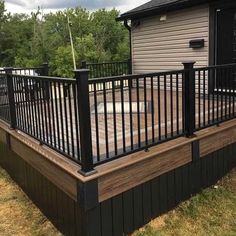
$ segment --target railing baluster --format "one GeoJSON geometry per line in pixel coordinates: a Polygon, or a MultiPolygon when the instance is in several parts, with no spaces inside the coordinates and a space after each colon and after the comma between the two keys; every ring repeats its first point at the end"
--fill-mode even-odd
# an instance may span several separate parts
{"type": "Polygon", "coordinates": [[[123,82],[125,81],[121,80],[120,79],[121,89],[120,88],[121,96],[121,107],[122,123],[122,135],[123,149],[124,154],[126,151],[126,136],[125,123],[125,119],[124,104],[124,89],[123,82]]]}
{"type": "Polygon", "coordinates": [[[94,113],[95,117],[95,123],[96,135],[96,139],[97,155],[97,160],[99,163],[100,159],[100,147],[99,132],[100,128],[99,130],[98,114],[98,109],[97,94],[96,83],[93,84],[94,90],[94,99],[95,115],[94,113]]]}
{"type": "Polygon", "coordinates": [[[205,68],[203,71],[203,123],[205,127],[206,123],[206,88],[205,81],[206,83],[205,72],[205,68]]]}
{"type": "Polygon", "coordinates": [[[141,147],[141,137],[140,126],[141,128],[140,121],[140,102],[139,87],[139,79],[136,79],[136,85],[137,101],[137,114],[138,130],[138,146],[141,147]]]}
{"type": "Polygon", "coordinates": [[[161,106],[161,102],[160,87],[160,77],[158,74],[157,78],[159,79],[157,81],[158,85],[158,89],[157,87],[158,91],[158,100],[157,98],[158,102],[158,135],[159,133],[158,138],[160,142],[162,138],[161,134],[162,136],[162,132],[161,128],[162,130],[161,123],[162,125],[161,117],[162,111],[161,106]]]}
{"type": "Polygon", "coordinates": [[[128,89],[129,87],[129,111],[130,127],[130,136],[131,150],[135,149],[134,148],[134,144],[133,131],[133,106],[132,91],[132,80],[131,78],[128,82],[129,84],[128,89]]]}
{"type": "Polygon", "coordinates": [[[144,77],[144,111],[145,127],[145,143],[147,147],[148,144],[148,124],[147,109],[147,79],[148,78],[144,77]]]}
{"type": "Polygon", "coordinates": [[[104,107],[104,115],[105,131],[105,141],[106,145],[105,143],[106,147],[106,157],[108,160],[109,156],[109,144],[108,131],[108,127],[107,112],[107,103],[106,88],[106,84],[104,81],[103,86],[103,97],[104,105],[103,103],[104,107]]]}
{"type": "Polygon", "coordinates": [[[207,70],[207,80],[206,80],[208,84],[207,85],[207,92],[208,106],[208,125],[210,125],[211,121],[211,113],[210,115],[211,111],[210,101],[210,97],[209,82],[210,84],[209,79],[211,70],[209,70],[211,69],[207,70]]]}
{"type": "Polygon", "coordinates": [[[155,107],[154,103],[155,105],[154,98],[154,81],[153,81],[154,79],[152,75],[151,80],[151,117],[152,133],[152,141],[154,144],[155,140],[155,107]]]}
{"type": "Polygon", "coordinates": [[[176,124],[177,130],[177,135],[178,135],[180,131],[179,124],[179,109],[180,111],[179,102],[179,75],[177,72],[176,77],[176,118],[177,126],[176,124]]]}
{"type": "Polygon", "coordinates": [[[168,132],[168,126],[167,121],[168,123],[167,116],[167,79],[165,74],[164,76],[164,118],[165,134],[165,138],[167,138],[168,132]]]}
{"type": "Polygon", "coordinates": [[[170,103],[171,119],[171,135],[172,137],[174,132],[173,129],[174,131],[173,120],[173,74],[171,74],[170,77],[170,103]]]}
{"type": "Polygon", "coordinates": [[[117,146],[117,125],[116,118],[117,120],[116,111],[116,98],[115,94],[116,90],[115,89],[115,84],[113,80],[112,82],[112,94],[113,110],[113,124],[114,132],[113,130],[114,134],[114,141],[115,155],[119,154],[118,153],[117,146]]]}

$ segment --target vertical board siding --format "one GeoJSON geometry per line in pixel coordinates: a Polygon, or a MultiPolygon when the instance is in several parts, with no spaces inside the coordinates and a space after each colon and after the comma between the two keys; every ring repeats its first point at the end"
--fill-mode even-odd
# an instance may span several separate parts
{"type": "Polygon", "coordinates": [[[134,231],[147,223],[152,219],[164,213],[178,205],[182,201],[188,199],[193,194],[195,194],[201,190],[214,184],[230,170],[236,166],[236,145],[235,143],[208,155],[191,163],[171,171],[143,184],[136,187],[114,198],[105,201],[98,206],[101,214],[106,214],[106,218],[100,217],[96,219],[96,223],[105,227],[106,230],[97,232],[96,236],[119,236],[128,235],[134,231]],[[106,224],[111,224],[112,221],[112,227],[103,225],[106,224]]]}
{"type": "Polygon", "coordinates": [[[63,234],[68,235],[85,236],[82,234],[81,217],[82,212],[77,203],[57,187],[45,177],[32,167],[20,157],[16,154],[9,150],[5,145],[0,142],[0,165],[7,170],[11,177],[23,190],[35,204],[43,213],[63,234]]]}
{"type": "Polygon", "coordinates": [[[139,26],[135,26],[135,22],[132,31],[132,45],[133,67],[133,73],[138,74],[171,70],[182,69],[181,61],[193,60],[197,62],[196,66],[208,66],[209,18],[209,6],[207,5],[167,13],[167,20],[163,22],[160,21],[160,15],[142,19],[141,18],[139,26]],[[196,39],[205,39],[205,47],[200,49],[195,49],[189,48],[189,41],[196,39]]]}
{"type": "Polygon", "coordinates": [[[213,184],[230,170],[236,166],[236,143],[230,145],[196,160],[188,164],[171,171],[105,201],[99,204],[94,208],[85,212],[80,208],[78,204],[47,179],[41,174],[13,152],[9,151],[7,147],[0,142],[0,164],[9,172],[11,176],[21,187],[42,211],[55,225],[64,235],[89,236],[122,236],[127,235],[147,223],[152,219],[162,214],[171,209],[181,202],[200,190],[213,184]]]}

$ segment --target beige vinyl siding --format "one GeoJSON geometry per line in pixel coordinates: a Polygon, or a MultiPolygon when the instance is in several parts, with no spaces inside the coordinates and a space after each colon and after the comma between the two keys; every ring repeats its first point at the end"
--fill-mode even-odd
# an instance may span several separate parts
{"type": "Polygon", "coordinates": [[[208,51],[209,17],[209,9],[208,5],[205,5],[178,11],[167,13],[167,21],[163,22],[160,22],[160,16],[154,16],[140,20],[140,25],[132,29],[132,45],[133,67],[133,73],[137,74],[163,71],[181,69],[183,68],[180,62],[191,60],[196,61],[196,66],[199,67],[208,65],[208,51]],[[189,41],[195,39],[205,39],[205,47],[201,49],[195,49],[189,48],[189,41]]]}

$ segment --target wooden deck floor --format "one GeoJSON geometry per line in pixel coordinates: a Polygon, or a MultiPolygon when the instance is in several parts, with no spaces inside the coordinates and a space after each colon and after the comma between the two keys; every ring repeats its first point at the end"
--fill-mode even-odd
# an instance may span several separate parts
{"type": "MultiPolygon", "coordinates": [[[[95,160],[99,155],[101,159],[111,157],[115,154],[115,149],[118,153],[127,152],[132,144],[136,145],[140,142],[145,144],[145,139],[150,144],[155,141],[167,138],[167,135],[181,134],[183,127],[183,123],[182,92],[171,91],[160,91],[159,95],[156,89],[152,94],[151,90],[147,90],[146,99],[143,90],[139,91],[139,100],[135,89],[133,89],[131,96],[128,90],[124,91],[124,97],[121,96],[121,92],[117,90],[115,98],[116,106],[115,113],[112,105],[114,98],[111,92],[107,92],[104,103],[104,95],[97,93],[97,110],[95,105],[94,94],[90,95],[91,123],[92,130],[93,152],[95,160]],[[137,100],[140,101],[140,114],[137,113],[137,100]],[[124,102],[124,116],[122,116],[121,107],[121,102],[124,102]],[[104,114],[104,104],[106,104],[107,115],[104,114]],[[129,105],[132,101],[132,112],[131,114],[129,105]]],[[[65,98],[60,106],[61,101],[57,99],[51,99],[44,107],[40,102],[30,101],[17,105],[17,109],[18,125],[24,129],[33,136],[37,135],[51,145],[72,156],[78,157],[77,152],[78,148],[77,136],[79,136],[74,107],[74,100],[69,100],[65,98]]],[[[196,122],[203,121],[205,109],[205,117],[211,119],[217,116],[217,102],[210,98],[210,100],[196,97],[196,122]]],[[[224,107],[227,107],[227,103],[223,98],[224,107]]]]}

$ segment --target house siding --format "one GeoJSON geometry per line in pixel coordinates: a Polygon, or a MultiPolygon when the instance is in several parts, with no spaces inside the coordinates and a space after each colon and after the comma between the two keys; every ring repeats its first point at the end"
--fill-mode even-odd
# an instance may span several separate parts
{"type": "Polygon", "coordinates": [[[167,13],[167,21],[163,22],[160,21],[160,15],[140,20],[140,25],[132,28],[132,46],[133,68],[133,73],[138,74],[144,73],[166,71],[168,70],[183,69],[181,62],[191,60],[196,61],[196,66],[199,67],[208,65],[209,33],[209,6],[206,5],[196,7],[178,11],[167,13]],[[201,49],[195,49],[189,48],[189,41],[195,39],[205,39],[205,47],[201,49]]]}

